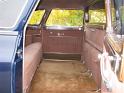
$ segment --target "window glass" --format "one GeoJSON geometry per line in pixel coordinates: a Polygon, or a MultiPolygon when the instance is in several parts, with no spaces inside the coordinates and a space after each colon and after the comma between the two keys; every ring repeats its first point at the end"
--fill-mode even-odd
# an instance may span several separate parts
{"type": "Polygon", "coordinates": [[[120,21],[117,17],[118,14],[116,13],[118,13],[115,8],[115,5],[114,0],[111,0],[111,9],[112,21],[113,29],[115,34],[120,34],[121,32],[121,26],[120,21]]]}
{"type": "Polygon", "coordinates": [[[124,23],[124,2],[123,5],[122,4],[120,11],[121,9],[121,17],[123,25],[124,23]]]}
{"type": "Polygon", "coordinates": [[[34,12],[29,22],[30,25],[36,25],[40,24],[41,21],[44,14],[45,10],[38,10],[34,12]]]}
{"type": "Polygon", "coordinates": [[[106,19],[105,10],[103,9],[99,9],[101,10],[89,10],[89,12],[90,18],[89,23],[106,23],[106,19]]]}
{"type": "Polygon", "coordinates": [[[114,2],[115,2],[118,13],[116,13],[116,16],[120,18],[117,18],[117,27],[119,30],[121,35],[122,33],[124,36],[124,0],[114,0],[114,2]]]}
{"type": "Polygon", "coordinates": [[[22,16],[22,14],[25,9],[28,5],[27,5],[29,2],[29,0],[0,0],[0,28],[2,28],[13,29],[16,25],[22,16]]]}
{"type": "Polygon", "coordinates": [[[116,21],[116,13],[113,0],[111,2],[111,10],[112,18],[112,22],[115,23],[116,21]]]}
{"type": "Polygon", "coordinates": [[[81,10],[52,10],[52,11],[46,23],[46,26],[82,26],[83,24],[83,11],[81,10]]]}

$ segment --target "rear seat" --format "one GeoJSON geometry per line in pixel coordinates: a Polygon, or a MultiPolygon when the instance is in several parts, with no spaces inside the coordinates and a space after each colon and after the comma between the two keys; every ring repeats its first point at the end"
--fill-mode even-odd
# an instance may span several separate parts
{"type": "Polygon", "coordinates": [[[37,43],[33,43],[29,45],[26,47],[25,46],[24,55],[24,72],[23,76],[24,74],[23,85],[23,89],[24,93],[26,92],[30,85],[32,79],[37,68],[40,63],[41,57],[41,43],[39,42],[35,42],[37,43]]]}

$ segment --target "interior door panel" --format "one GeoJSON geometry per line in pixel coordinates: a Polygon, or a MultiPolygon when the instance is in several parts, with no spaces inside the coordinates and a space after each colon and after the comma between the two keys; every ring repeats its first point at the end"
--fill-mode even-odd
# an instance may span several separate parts
{"type": "Polygon", "coordinates": [[[26,40],[25,38],[26,42],[25,40],[25,46],[26,46],[32,43],[37,42],[41,42],[41,35],[42,37],[41,33],[41,29],[37,26],[33,27],[32,25],[32,27],[28,27],[26,31],[26,40]]]}
{"type": "Polygon", "coordinates": [[[101,26],[97,25],[99,26],[94,25],[96,26],[87,25],[85,28],[85,36],[84,41],[85,39],[84,48],[84,60],[89,70],[91,70],[93,76],[95,81],[99,88],[101,88],[101,76],[100,69],[100,65],[98,57],[98,53],[99,55],[102,51],[103,44],[105,32],[103,28],[103,26],[99,25],[101,26]]]}
{"type": "Polygon", "coordinates": [[[83,36],[82,38],[83,34],[82,36],[83,31],[75,30],[44,30],[43,33],[43,52],[46,53],[57,53],[72,54],[81,54],[82,48],[82,40],[83,36]]]}

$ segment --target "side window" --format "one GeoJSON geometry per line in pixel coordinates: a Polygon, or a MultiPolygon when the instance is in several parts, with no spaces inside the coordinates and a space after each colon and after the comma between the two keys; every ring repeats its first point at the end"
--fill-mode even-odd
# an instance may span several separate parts
{"type": "Polygon", "coordinates": [[[39,25],[45,12],[45,10],[38,10],[34,12],[29,22],[29,25],[39,25]]]}
{"type": "Polygon", "coordinates": [[[94,24],[102,23],[106,23],[106,19],[105,10],[103,9],[99,9],[101,10],[89,10],[89,12],[90,18],[89,23],[94,24]]]}
{"type": "Polygon", "coordinates": [[[113,0],[111,0],[111,9],[112,21],[113,24],[116,23],[116,13],[113,0]]]}
{"type": "Polygon", "coordinates": [[[67,26],[71,27],[75,26],[79,27],[77,26],[82,26],[83,24],[83,11],[81,10],[52,10],[51,14],[50,14],[48,19],[46,23],[46,26],[67,26]]]}
{"type": "Polygon", "coordinates": [[[115,7],[114,0],[111,0],[111,11],[112,19],[112,23],[113,29],[115,34],[117,34],[121,33],[121,26],[120,22],[116,16],[116,11],[115,7]]]}

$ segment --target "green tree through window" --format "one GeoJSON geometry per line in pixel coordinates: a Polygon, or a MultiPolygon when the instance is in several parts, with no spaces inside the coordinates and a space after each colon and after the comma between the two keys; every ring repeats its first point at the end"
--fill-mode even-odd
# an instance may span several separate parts
{"type": "Polygon", "coordinates": [[[101,9],[99,10],[91,10],[89,11],[90,17],[90,23],[106,23],[106,17],[105,10],[101,9]]]}
{"type": "MultiPolygon", "coordinates": [[[[59,10],[55,9],[57,10],[52,10],[52,11],[46,23],[47,26],[83,26],[83,13],[85,13],[81,10],[59,10]]],[[[106,23],[106,21],[105,10],[101,9],[103,10],[91,10],[89,11],[90,17],[90,22],[88,23],[106,23]]],[[[32,16],[31,21],[30,19],[29,24],[33,25],[35,24],[39,24],[41,20],[44,13],[44,10],[38,10],[37,12],[36,10],[32,16]]]]}
{"type": "Polygon", "coordinates": [[[42,18],[45,11],[46,10],[38,10],[34,12],[29,22],[30,25],[36,25],[40,24],[42,18]]]}
{"type": "Polygon", "coordinates": [[[82,26],[83,24],[83,11],[81,10],[52,10],[52,11],[47,21],[46,25],[49,26],[59,26],[57,25],[62,26],[82,26]]]}

